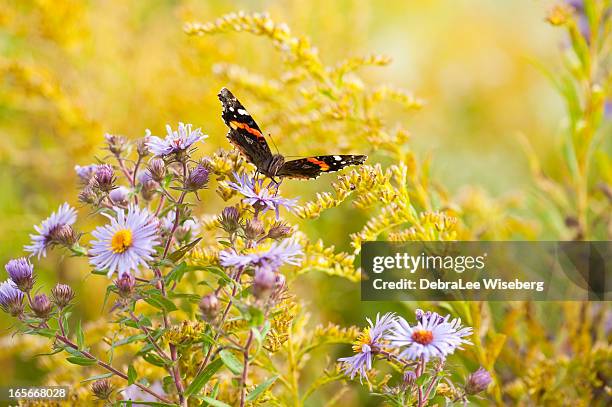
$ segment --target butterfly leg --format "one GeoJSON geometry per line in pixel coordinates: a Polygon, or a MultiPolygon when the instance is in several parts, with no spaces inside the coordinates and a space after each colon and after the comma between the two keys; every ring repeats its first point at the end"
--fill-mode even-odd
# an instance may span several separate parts
{"type": "Polygon", "coordinates": [[[269,185],[270,186],[271,186],[273,182],[275,185],[275,196],[278,194],[279,190],[280,187],[283,181],[283,178],[282,178],[278,181],[277,181],[273,178],[271,178],[271,181],[269,185]]]}

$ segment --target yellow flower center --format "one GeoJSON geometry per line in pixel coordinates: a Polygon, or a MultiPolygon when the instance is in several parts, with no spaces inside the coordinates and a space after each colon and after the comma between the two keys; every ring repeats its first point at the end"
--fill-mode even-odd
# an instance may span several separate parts
{"type": "Polygon", "coordinates": [[[365,328],[353,343],[352,349],[356,352],[361,352],[363,347],[363,345],[370,345],[370,328],[365,328]]]}
{"type": "Polygon", "coordinates": [[[431,343],[433,340],[433,334],[431,331],[423,330],[416,330],[418,331],[414,331],[411,337],[414,341],[418,343],[423,345],[427,345],[431,343]]]}
{"type": "Polygon", "coordinates": [[[111,248],[114,253],[122,253],[126,251],[130,247],[132,243],[132,234],[131,230],[127,229],[123,229],[116,232],[113,236],[111,240],[111,248]]]}

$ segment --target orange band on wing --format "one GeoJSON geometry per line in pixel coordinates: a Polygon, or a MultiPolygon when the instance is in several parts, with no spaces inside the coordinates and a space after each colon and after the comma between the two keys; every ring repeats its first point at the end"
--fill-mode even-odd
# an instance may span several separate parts
{"type": "Polygon", "coordinates": [[[306,158],[306,160],[319,166],[322,172],[323,171],[328,171],[330,167],[328,164],[323,161],[317,160],[316,158],[312,157],[308,158],[306,158]]]}
{"type": "Polygon", "coordinates": [[[230,125],[233,129],[240,128],[245,130],[259,139],[265,139],[261,132],[256,129],[250,127],[248,124],[236,121],[232,121],[231,120],[230,125]]]}

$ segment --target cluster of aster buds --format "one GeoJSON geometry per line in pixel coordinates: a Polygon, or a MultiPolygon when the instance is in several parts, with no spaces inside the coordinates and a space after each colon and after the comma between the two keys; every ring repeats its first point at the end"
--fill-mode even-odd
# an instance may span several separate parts
{"type": "Polygon", "coordinates": [[[44,319],[48,318],[52,310],[52,305],[48,297],[44,294],[37,294],[33,299],[31,306],[32,310],[37,317],[44,319]]]}
{"type": "Polygon", "coordinates": [[[208,164],[202,162],[198,163],[196,167],[192,169],[189,175],[185,181],[185,188],[190,191],[196,191],[205,187],[209,181],[210,169],[208,164]]]}
{"type": "Polygon", "coordinates": [[[114,171],[111,165],[107,164],[102,164],[97,167],[95,173],[92,179],[93,186],[101,191],[105,192],[109,192],[115,188],[115,178],[114,171]]]}
{"type": "Polygon", "coordinates": [[[33,266],[26,257],[19,258],[10,260],[5,266],[5,268],[11,280],[12,280],[19,290],[27,293],[33,288],[34,284],[33,266]]]}
{"type": "Polygon", "coordinates": [[[91,390],[96,397],[101,400],[108,400],[111,395],[113,391],[113,387],[108,379],[99,379],[94,382],[91,386],[91,390]]]}
{"type": "Polygon", "coordinates": [[[123,136],[112,135],[107,133],[104,137],[106,139],[109,151],[116,156],[120,156],[125,149],[127,145],[127,139],[123,136]]]}
{"type": "Polygon", "coordinates": [[[75,295],[75,294],[71,287],[65,284],[58,283],[51,291],[54,303],[61,309],[66,307],[71,302],[75,295]]]}
{"type": "Polygon", "coordinates": [[[217,297],[214,293],[212,293],[202,297],[200,301],[199,306],[201,312],[204,320],[211,321],[214,319],[218,312],[220,306],[219,301],[217,297]]]}
{"type": "Polygon", "coordinates": [[[231,234],[235,233],[241,226],[240,221],[240,215],[236,207],[225,207],[218,219],[218,221],[222,229],[228,233],[231,234]]]}
{"type": "Polygon", "coordinates": [[[126,299],[131,297],[134,291],[135,285],[135,278],[129,273],[124,273],[115,281],[115,285],[117,288],[118,292],[121,297],[126,299]]]}
{"type": "Polygon", "coordinates": [[[481,367],[477,370],[469,375],[464,389],[467,395],[474,395],[479,393],[485,391],[492,382],[492,378],[489,372],[481,367]]]}

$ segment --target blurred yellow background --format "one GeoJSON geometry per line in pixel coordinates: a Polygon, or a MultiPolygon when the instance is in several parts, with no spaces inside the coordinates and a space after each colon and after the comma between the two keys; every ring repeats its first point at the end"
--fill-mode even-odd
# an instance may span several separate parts
{"type": "MultiPolygon", "coordinates": [[[[498,197],[517,192],[529,197],[531,185],[527,162],[516,136],[521,132],[529,137],[543,161],[558,147],[556,139],[563,113],[562,102],[537,66],[557,67],[564,36],[544,21],[548,3],[530,0],[482,0],[376,1],[372,0],[210,1],[76,1],[26,0],[3,2],[0,6],[0,137],[0,262],[18,256],[33,227],[65,200],[77,206],[77,184],[73,166],[89,164],[94,156],[102,157],[104,132],[140,138],[148,127],[155,135],[163,135],[165,123],[189,122],[210,135],[200,149],[204,155],[221,147],[229,150],[216,93],[226,84],[222,75],[215,75],[223,64],[237,64],[273,80],[281,75],[280,56],[267,39],[237,34],[189,38],[183,31],[184,21],[211,21],[230,11],[267,11],[275,21],[287,23],[295,35],[309,36],[327,66],[349,57],[375,53],[390,56],[391,66],[366,68],[361,75],[371,83],[386,83],[408,89],[426,102],[424,108],[412,114],[390,108],[390,119],[402,121],[411,132],[410,146],[422,157],[432,155],[432,177],[454,193],[468,185],[479,186],[498,197]]],[[[82,299],[78,309],[87,321],[99,318],[105,281],[88,277],[87,265],[54,252],[37,266],[40,280],[47,289],[57,279],[73,284],[82,299]]],[[[323,235],[327,243],[348,247],[347,234],[357,230],[352,218],[339,209],[306,226],[309,236],[323,235]],[[347,216],[332,221],[337,227],[330,233],[326,225],[330,216],[347,216]]],[[[356,285],[313,280],[326,289],[308,299],[315,306],[326,301],[327,320],[343,310],[345,294],[355,296],[356,285]]],[[[26,360],[1,360],[5,370],[0,385],[33,377],[35,367],[26,360]]],[[[291,134],[272,134],[277,147],[286,155],[334,153],[312,150],[318,146],[294,141],[291,134]]],[[[264,130],[275,127],[267,118],[265,105],[250,99],[248,90],[234,90],[264,130]]],[[[329,189],[330,177],[306,185],[290,180],[285,187],[303,199],[311,198],[317,190],[329,189]]],[[[214,213],[222,204],[207,194],[198,210],[202,213],[214,213]]],[[[8,331],[11,321],[0,315],[0,327],[8,331]]],[[[82,212],[79,227],[86,231],[89,220],[82,212]]]]}

